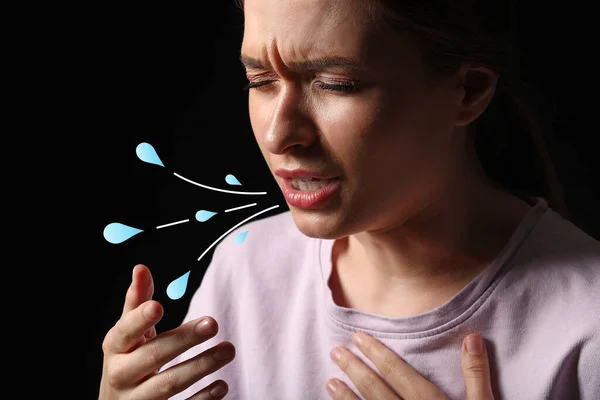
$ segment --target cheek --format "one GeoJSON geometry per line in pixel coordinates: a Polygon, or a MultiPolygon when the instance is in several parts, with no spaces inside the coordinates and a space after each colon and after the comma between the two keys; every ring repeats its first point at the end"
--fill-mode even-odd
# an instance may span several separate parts
{"type": "Polygon", "coordinates": [[[425,93],[423,89],[418,88],[413,91],[414,95],[408,96],[399,96],[388,100],[385,107],[378,116],[375,138],[380,151],[393,157],[394,153],[398,164],[425,162],[430,163],[432,159],[439,156],[439,151],[446,142],[452,129],[452,124],[445,111],[446,105],[438,97],[425,93]]]}
{"type": "Polygon", "coordinates": [[[369,152],[376,138],[381,119],[381,101],[378,94],[373,96],[363,97],[332,98],[328,101],[322,102],[315,108],[317,112],[315,120],[317,127],[323,136],[322,140],[331,156],[337,158],[342,167],[351,172],[357,167],[355,163],[359,161],[364,153],[369,152]]]}
{"type": "Polygon", "coordinates": [[[345,105],[339,103],[334,107],[328,107],[320,120],[320,126],[331,151],[341,159],[347,169],[355,175],[364,172],[370,173],[380,165],[384,168],[389,168],[390,163],[401,164],[407,156],[411,156],[423,137],[416,132],[417,128],[413,112],[398,103],[389,103],[380,98],[365,98],[352,101],[345,105]]]}
{"type": "MultiPolygon", "coordinates": [[[[330,126],[325,131],[333,153],[340,158],[343,167],[355,190],[360,190],[367,194],[370,201],[396,201],[406,193],[426,192],[431,185],[439,178],[438,173],[443,162],[443,152],[446,147],[445,143],[444,124],[435,118],[435,107],[425,99],[403,97],[382,99],[364,104],[355,104],[351,109],[337,115],[329,120],[330,126]],[[393,195],[389,182],[394,182],[393,195]]],[[[354,201],[359,201],[357,196],[354,201]]]]}

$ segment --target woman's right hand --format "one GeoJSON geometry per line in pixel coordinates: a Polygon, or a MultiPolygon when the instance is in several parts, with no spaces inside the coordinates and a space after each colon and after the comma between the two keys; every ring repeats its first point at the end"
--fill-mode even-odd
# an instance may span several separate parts
{"type": "MultiPolygon", "coordinates": [[[[122,315],[118,322],[106,334],[102,346],[104,354],[103,371],[100,386],[99,400],[128,399],[132,400],[167,399],[184,390],[202,378],[216,371],[231,361],[235,355],[235,347],[229,342],[222,342],[190,359],[158,372],[161,367],[187,350],[213,337],[218,332],[218,324],[213,318],[207,317],[191,321],[172,330],[156,335],[155,325],[162,318],[163,309],[160,303],[151,299],[154,291],[154,286],[152,276],[148,268],[138,264],[133,271],[133,280],[128,290],[122,315]],[[201,320],[208,320],[208,325],[202,327],[201,320]]],[[[228,385],[223,381],[216,381],[189,398],[197,400],[221,398],[228,392],[228,385]],[[210,395],[218,388],[223,388],[218,395],[210,395]]]]}

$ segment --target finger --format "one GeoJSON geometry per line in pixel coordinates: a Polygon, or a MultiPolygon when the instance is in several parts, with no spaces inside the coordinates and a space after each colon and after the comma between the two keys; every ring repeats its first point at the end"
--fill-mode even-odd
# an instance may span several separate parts
{"type": "Polygon", "coordinates": [[[129,350],[130,352],[135,350],[137,347],[141,346],[151,340],[156,336],[156,330],[154,326],[153,326],[145,332],[141,339],[129,350]]]}
{"type": "Polygon", "coordinates": [[[144,334],[162,318],[163,314],[163,307],[156,301],[150,300],[123,316],[107,334],[103,346],[105,352],[114,354],[125,353],[131,350],[142,338],[144,334]]]}
{"type": "Polygon", "coordinates": [[[141,346],[151,340],[155,337],[156,337],[156,329],[154,326],[152,327],[146,331],[141,339],[136,345],[132,347],[130,351],[134,351],[137,347],[141,346]]]}
{"type": "Polygon", "coordinates": [[[398,394],[404,398],[409,399],[414,398],[443,399],[447,398],[438,388],[422,376],[395,353],[375,338],[362,332],[357,332],[352,339],[357,348],[374,364],[387,384],[398,394]]]}
{"type": "Polygon", "coordinates": [[[492,392],[489,363],[488,357],[484,341],[479,334],[471,334],[464,339],[462,350],[462,371],[466,382],[467,400],[493,400],[494,397],[492,392]]]}
{"type": "Polygon", "coordinates": [[[143,400],[147,399],[164,398],[170,397],[181,392],[199,380],[213,373],[231,361],[235,356],[235,347],[229,342],[223,342],[218,345],[197,355],[192,358],[170,367],[153,376],[136,387],[131,394],[131,398],[143,400]]]}
{"type": "Polygon", "coordinates": [[[228,386],[226,382],[222,380],[219,380],[208,386],[192,396],[187,398],[186,400],[200,400],[219,399],[224,397],[228,392],[228,386]]]}
{"type": "Polygon", "coordinates": [[[125,382],[136,382],[149,375],[189,349],[215,336],[218,331],[218,325],[215,320],[209,317],[198,320],[191,321],[172,330],[163,333],[148,341],[127,355],[127,364],[122,366],[119,376],[125,382]],[[209,321],[209,326],[205,327],[200,323],[205,319],[209,321]]]}
{"type": "Polygon", "coordinates": [[[332,399],[339,400],[359,400],[358,398],[346,384],[339,380],[334,378],[328,381],[326,388],[327,392],[332,399]]]}
{"type": "Polygon", "coordinates": [[[128,312],[136,308],[141,304],[151,299],[154,292],[154,285],[152,276],[148,268],[141,264],[137,264],[132,271],[132,281],[127,291],[123,309],[122,316],[128,312]]]}
{"type": "Polygon", "coordinates": [[[398,397],[380,377],[374,371],[355,355],[351,352],[341,347],[337,347],[331,353],[331,358],[352,381],[360,393],[367,399],[398,400],[398,397]]]}
{"type": "Polygon", "coordinates": [[[156,327],[154,326],[153,326],[148,330],[146,331],[144,335],[146,338],[147,339],[153,339],[157,335],[156,331],[156,327]]]}

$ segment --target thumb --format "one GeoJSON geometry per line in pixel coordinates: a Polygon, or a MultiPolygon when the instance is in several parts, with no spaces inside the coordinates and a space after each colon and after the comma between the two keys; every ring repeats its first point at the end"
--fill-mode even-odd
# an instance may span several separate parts
{"type": "Polygon", "coordinates": [[[462,350],[462,371],[466,382],[467,400],[493,400],[493,394],[491,386],[491,382],[488,355],[484,341],[479,334],[471,334],[464,339],[462,350]]]}
{"type": "Polygon", "coordinates": [[[154,285],[152,275],[149,270],[145,265],[139,264],[134,267],[132,274],[132,282],[127,291],[124,305],[122,315],[124,315],[130,311],[138,307],[138,306],[151,299],[154,293],[154,285]]]}

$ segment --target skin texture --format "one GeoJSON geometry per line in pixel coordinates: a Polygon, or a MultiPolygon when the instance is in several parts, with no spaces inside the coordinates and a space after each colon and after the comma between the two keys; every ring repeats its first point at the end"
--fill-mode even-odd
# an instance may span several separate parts
{"type": "MultiPolygon", "coordinates": [[[[482,67],[465,65],[453,76],[435,78],[428,73],[419,49],[410,37],[383,32],[374,25],[364,2],[353,0],[246,0],[245,5],[245,29],[241,52],[251,89],[249,96],[249,113],[254,134],[270,170],[301,168],[339,176],[342,188],[322,208],[309,210],[289,206],[296,225],[306,236],[336,239],[332,259],[334,266],[330,282],[335,301],[340,305],[393,316],[408,316],[426,311],[444,303],[475,277],[502,248],[530,205],[489,182],[478,162],[466,126],[484,111],[494,94],[498,74],[482,67]],[[351,59],[352,65],[333,66],[313,65],[324,58],[351,59]],[[394,293],[400,292],[408,294],[400,303],[394,293]],[[354,87],[352,91],[340,91],[340,85],[354,87]]],[[[282,186],[282,178],[274,175],[278,184],[282,186]]]]}

